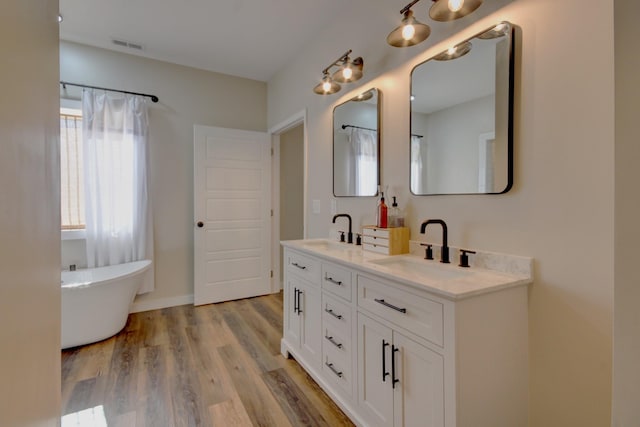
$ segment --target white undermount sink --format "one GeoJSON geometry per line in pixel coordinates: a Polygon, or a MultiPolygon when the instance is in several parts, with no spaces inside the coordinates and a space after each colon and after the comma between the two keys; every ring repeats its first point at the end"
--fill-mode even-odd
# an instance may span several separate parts
{"type": "Polygon", "coordinates": [[[333,251],[339,250],[340,251],[347,251],[359,249],[362,247],[342,242],[338,242],[325,239],[318,239],[316,240],[305,240],[303,245],[311,249],[333,251]]]}
{"type": "Polygon", "coordinates": [[[420,259],[420,258],[404,256],[396,256],[392,257],[370,260],[368,262],[387,269],[392,273],[401,275],[404,274],[417,275],[426,279],[439,280],[449,280],[464,277],[473,273],[470,270],[450,264],[441,264],[437,261],[420,259]]]}

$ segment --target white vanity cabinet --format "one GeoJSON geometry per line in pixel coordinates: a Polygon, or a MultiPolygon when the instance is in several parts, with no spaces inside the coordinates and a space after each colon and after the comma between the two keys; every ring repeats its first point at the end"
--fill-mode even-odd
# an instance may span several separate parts
{"type": "MultiPolygon", "coordinates": [[[[531,282],[530,273],[531,259],[513,257],[503,264],[519,264],[526,273],[509,273],[479,268],[474,270],[436,264],[417,264],[421,275],[406,271],[413,262],[423,262],[415,257],[402,264],[402,269],[392,271],[380,258],[386,255],[368,254],[356,249],[315,250],[311,244],[285,242],[284,335],[282,342],[282,355],[292,355],[359,427],[526,427],[528,420],[528,363],[527,284],[531,282]],[[428,268],[437,269],[430,280],[428,268]]],[[[387,257],[384,261],[394,261],[399,258],[387,257]]]]}

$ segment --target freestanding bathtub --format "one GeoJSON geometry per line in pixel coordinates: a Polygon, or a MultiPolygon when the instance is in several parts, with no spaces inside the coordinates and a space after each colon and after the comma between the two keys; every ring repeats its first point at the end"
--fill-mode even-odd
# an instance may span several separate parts
{"type": "Polygon", "coordinates": [[[151,261],[143,260],[118,265],[73,271],[61,271],[62,303],[61,348],[67,348],[100,341],[116,334],[125,326],[128,316],[131,304],[142,282],[145,273],[150,267],[151,261]]]}

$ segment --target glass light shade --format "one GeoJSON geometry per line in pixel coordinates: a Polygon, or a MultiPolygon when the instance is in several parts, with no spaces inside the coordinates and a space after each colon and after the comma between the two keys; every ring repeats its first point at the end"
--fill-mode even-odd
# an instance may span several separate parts
{"type": "Polygon", "coordinates": [[[360,102],[368,100],[372,98],[376,89],[371,89],[367,91],[362,93],[351,99],[351,101],[360,102]]]}
{"type": "Polygon", "coordinates": [[[477,36],[480,39],[492,39],[502,37],[508,34],[511,29],[510,23],[503,22],[481,34],[477,36]]]}
{"type": "Polygon", "coordinates": [[[333,81],[340,83],[348,83],[356,81],[363,77],[363,60],[360,56],[352,61],[351,62],[348,58],[340,69],[334,73],[332,77],[333,81]],[[350,75],[344,71],[348,68],[350,71],[350,75]]]}
{"type": "Polygon", "coordinates": [[[440,61],[445,61],[459,58],[467,54],[471,50],[472,46],[468,40],[464,42],[459,44],[433,57],[433,59],[440,61]]]}
{"type": "Polygon", "coordinates": [[[341,86],[333,81],[328,74],[323,77],[322,82],[315,86],[313,90],[315,94],[325,95],[332,94],[338,92],[341,88],[341,86]]]}
{"type": "Polygon", "coordinates": [[[405,13],[400,26],[393,30],[387,37],[387,43],[392,46],[397,47],[406,47],[415,45],[420,43],[428,38],[431,31],[429,26],[418,21],[413,16],[413,11],[409,10],[405,13]],[[414,29],[405,28],[410,26],[414,29]],[[411,37],[407,39],[410,35],[411,37]]]}
{"type": "Polygon", "coordinates": [[[431,6],[429,14],[433,20],[442,22],[451,21],[461,18],[473,12],[482,4],[483,0],[434,0],[434,4],[431,6]]]}

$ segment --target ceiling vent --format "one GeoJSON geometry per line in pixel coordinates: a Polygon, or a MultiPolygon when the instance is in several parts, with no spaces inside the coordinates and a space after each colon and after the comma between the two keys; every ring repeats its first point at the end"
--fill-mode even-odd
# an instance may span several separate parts
{"type": "Polygon", "coordinates": [[[117,46],[124,47],[124,48],[133,49],[141,51],[143,50],[143,46],[140,44],[120,39],[112,39],[112,43],[117,46]]]}

